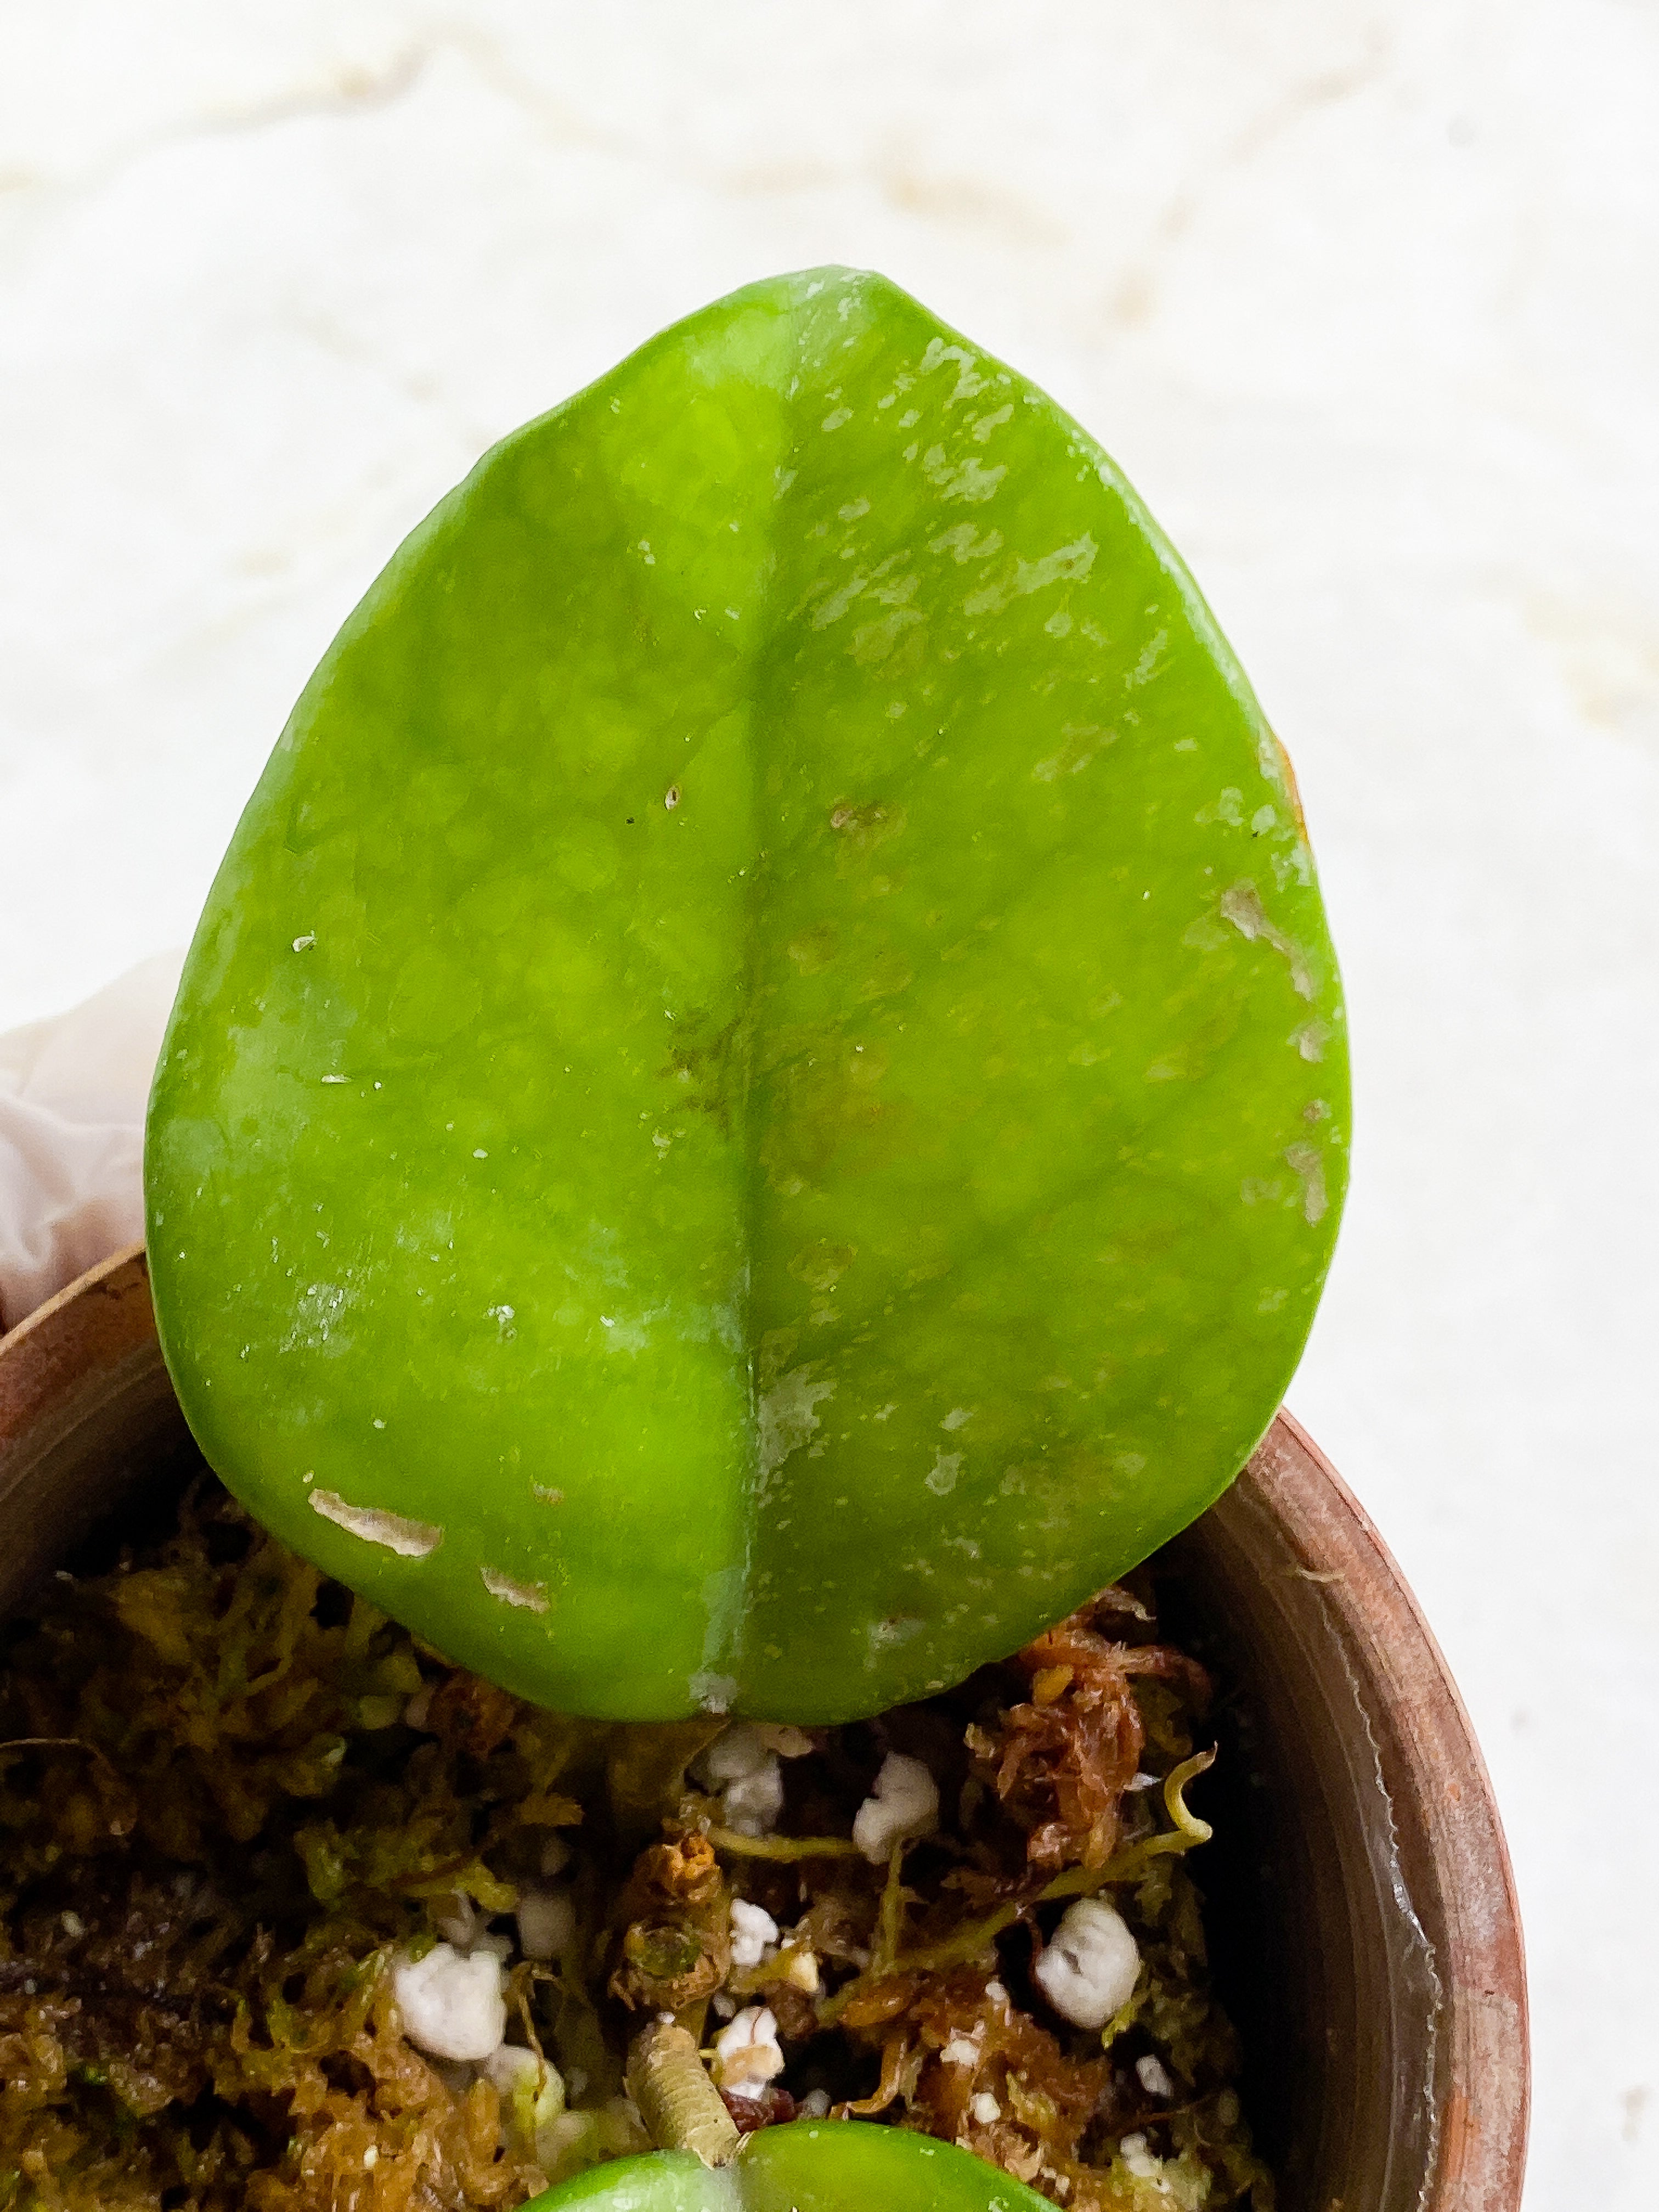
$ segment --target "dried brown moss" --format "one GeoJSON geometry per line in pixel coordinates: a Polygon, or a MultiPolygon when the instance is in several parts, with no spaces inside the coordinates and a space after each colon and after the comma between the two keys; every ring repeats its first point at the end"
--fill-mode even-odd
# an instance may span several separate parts
{"type": "Polygon", "coordinates": [[[720,1723],[627,1729],[546,1715],[455,1668],[274,1542],[204,1481],[167,1540],[88,1580],[58,1582],[36,1620],[7,1632],[0,1698],[0,2212],[389,2212],[515,2206],[560,2173],[641,2144],[621,2087],[627,2037],[642,2012],[668,2008],[710,2039],[737,2005],[769,2007],[789,2065],[763,2097],[732,2100],[745,2128],[788,2118],[806,2098],[961,2141],[1078,2212],[1142,2212],[1271,2200],[1238,2115],[1231,2033],[1208,1995],[1197,1895],[1176,1856],[1189,1840],[1141,1777],[1166,1775],[1192,1753],[1207,1686],[1196,1668],[1161,1644],[1144,1603],[1117,1591],[956,1692],[865,1725],[812,1732],[811,1752],[785,1762],[786,1803],[775,1835],[744,1839],[685,1776],[720,1723]],[[498,1923],[569,1847],[570,1932],[556,1960],[510,1966],[510,2039],[545,2052],[571,2109],[539,2120],[474,2072],[424,2058],[399,2032],[392,1968],[455,1925],[498,1923]],[[1146,1966],[1134,2001],[1103,2038],[1068,2027],[1040,2002],[1029,1968],[1066,1899],[1103,1885],[1136,1931],[1146,1966]],[[848,1845],[853,1815],[889,1749],[924,1759],[941,1787],[940,1830],[876,1869],[848,1845]],[[732,1966],[729,1905],[737,1894],[772,1913],[781,1937],[756,1966],[732,1966]],[[1150,2054],[1168,2071],[1172,2094],[1150,2096],[1134,2065],[1150,2054]]]}

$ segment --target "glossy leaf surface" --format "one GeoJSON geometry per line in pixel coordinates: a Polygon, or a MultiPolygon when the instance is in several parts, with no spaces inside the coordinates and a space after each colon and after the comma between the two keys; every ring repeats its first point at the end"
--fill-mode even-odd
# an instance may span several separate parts
{"type": "Polygon", "coordinates": [[[237,831],[194,944],[154,1094],[148,1162],[152,1267],[164,1348],[187,1413],[215,1468],[279,1535],[472,1667],[544,1704],[623,1718],[726,1710],[805,1721],[873,1712],[1009,1650],[1193,1517],[1233,1475],[1275,1410],[1315,1310],[1345,1186],[1346,1070],[1339,984],[1288,769],[1192,581],[1101,450],[1054,404],[878,276],[833,270],[763,283],[691,317],[495,451],[406,542],[347,623],[302,697],[237,831]]]}
{"type": "Polygon", "coordinates": [[[655,2152],[598,2166],[533,2200],[526,2212],[565,2212],[565,2208],[590,2207],[596,2212],[1040,2212],[1048,2201],[970,2153],[911,2132],[867,2123],[799,2121],[749,2135],[731,2166],[711,2171],[685,2152],[655,2152]]]}

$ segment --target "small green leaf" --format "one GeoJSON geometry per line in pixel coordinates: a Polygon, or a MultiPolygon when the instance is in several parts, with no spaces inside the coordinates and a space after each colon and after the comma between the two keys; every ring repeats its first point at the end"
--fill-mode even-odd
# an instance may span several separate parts
{"type": "Polygon", "coordinates": [[[596,2166],[532,2200],[526,2212],[564,2212],[587,2206],[594,2212],[1043,2212],[1049,2201],[969,2152],[908,2130],[855,2121],[824,2120],[768,2127],[747,2136],[732,2164],[711,2171],[685,2152],[653,2152],[596,2166]]]}
{"type": "Polygon", "coordinates": [[[162,1343],[209,1460],[276,1533],[462,1662],[543,1703],[593,1716],[663,1719],[706,1710],[809,1721],[878,1711],[1012,1649],[1192,1518],[1231,1479],[1271,1418],[1304,1340],[1330,1255],[1346,1176],[1346,1067],[1339,983],[1288,768],[1190,579],[1105,455],[1054,404],[878,276],[833,270],[758,284],[692,317],[493,451],[397,553],[308,685],[238,830],[198,933],[156,1082],[149,1139],[149,1245],[162,1343]]]}

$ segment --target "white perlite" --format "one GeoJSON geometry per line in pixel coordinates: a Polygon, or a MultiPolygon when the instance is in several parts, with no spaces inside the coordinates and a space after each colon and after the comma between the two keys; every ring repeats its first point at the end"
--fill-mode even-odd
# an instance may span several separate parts
{"type": "Polygon", "coordinates": [[[1098,1899],[1083,1899],[1068,1907],[1035,1968],[1035,1979],[1051,2007],[1070,2023],[1089,2029],[1100,2029],[1130,2000],[1141,1964],[1135,1940],[1125,1923],[1112,1907],[1098,1899]]]}
{"type": "Polygon", "coordinates": [[[1146,2053],[1136,2060],[1134,2070],[1143,2089],[1148,2094],[1164,2100],[1172,2099],[1176,2094],[1176,2085],[1166,2068],[1155,2053],[1146,2053]]]}
{"type": "Polygon", "coordinates": [[[768,1946],[777,1942],[779,1931],[774,1918],[761,1907],[736,1898],[731,1902],[732,1962],[735,1967],[745,1969],[759,1966],[768,1946]]]}
{"type": "Polygon", "coordinates": [[[552,2118],[564,2106],[564,2084],[557,2070],[528,2048],[502,2045],[483,2063],[481,2070],[497,2089],[504,2102],[511,2104],[527,2094],[538,2119],[552,2118]]]}
{"type": "Polygon", "coordinates": [[[1137,2179],[1158,2182],[1162,2179],[1162,2163],[1150,2152],[1146,2134],[1138,2131],[1121,2138],[1119,2148],[1127,2171],[1137,2179]]]}
{"type": "Polygon", "coordinates": [[[888,1753],[873,1784],[873,1795],[861,1803],[853,1823],[853,1841],[872,1863],[885,1863],[896,1842],[931,1832],[938,1824],[939,1790],[927,1767],[920,1760],[896,1752],[888,1753]]]}
{"type": "Polygon", "coordinates": [[[758,2097],[767,2083],[782,2071],[786,2062],[777,2039],[777,2021],[769,2008],[750,2006],[740,2011],[714,2041],[714,2079],[719,2087],[736,2096],[758,2097]]]}
{"type": "Polygon", "coordinates": [[[694,1765],[694,1773],[703,1782],[716,1788],[762,1770],[771,1753],[759,1726],[749,1722],[733,1722],[701,1753],[694,1765]]]}
{"type": "Polygon", "coordinates": [[[404,2033],[415,2046],[431,2057],[457,2062],[479,2062],[489,2058],[503,2044],[507,2021],[501,1961],[493,1950],[480,1949],[465,1955],[448,1943],[440,1942],[418,1960],[403,1960],[394,1968],[393,1991],[404,2033]]]}
{"type": "Polygon", "coordinates": [[[765,1729],[751,1723],[736,1723],[727,1728],[693,1765],[694,1778],[720,1792],[723,1823],[735,1832],[752,1838],[769,1832],[783,1807],[784,1790],[778,1753],[767,1744],[765,1729]]]}
{"type": "Polygon", "coordinates": [[[821,1985],[821,1977],[817,1955],[809,1948],[793,1948],[785,1950],[782,1978],[785,1983],[807,1995],[817,1995],[821,1985]]]}
{"type": "Polygon", "coordinates": [[[534,2143],[538,2161],[552,2165],[559,2150],[557,2123],[566,2106],[566,2087],[558,2071],[528,2048],[503,2045],[483,2063],[480,2071],[495,2086],[506,2118],[509,2114],[517,2136],[534,2143]]]}
{"type": "Polygon", "coordinates": [[[776,1759],[769,1756],[766,1765],[752,1775],[743,1777],[729,1784],[722,1794],[722,1810],[726,1826],[738,1834],[757,1838],[770,1832],[783,1807],[785,1789],[776,1759]]]}

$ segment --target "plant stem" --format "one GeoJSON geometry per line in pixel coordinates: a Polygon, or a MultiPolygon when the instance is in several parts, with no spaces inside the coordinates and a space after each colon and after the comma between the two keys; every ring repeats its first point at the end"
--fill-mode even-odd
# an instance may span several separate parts
{"type": "Polygon", "coordinates": [[[644,2028],[631,2045],[627,2070],[628,2087],[655,2147],[690,2151],[711,2170],[728,2163],[742,2140],[718,2090],[702,2063],[696,2041],[686,2030],[672,2022],[659,2020],[644,2028]]]}

